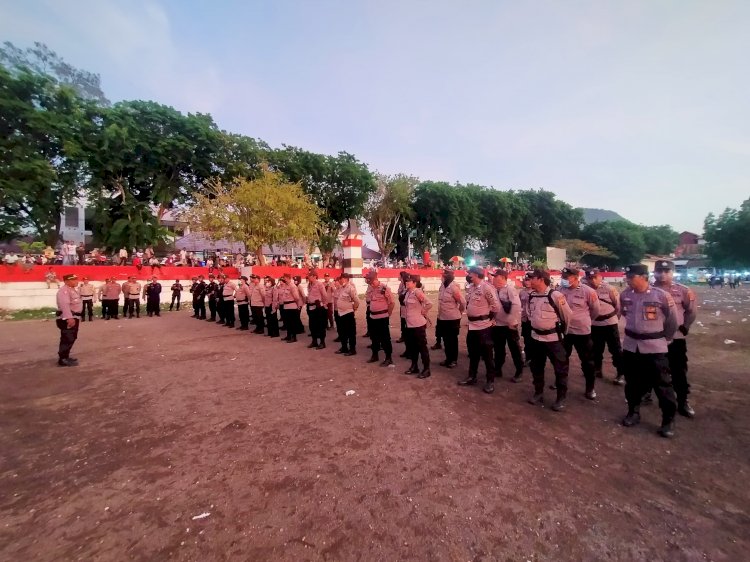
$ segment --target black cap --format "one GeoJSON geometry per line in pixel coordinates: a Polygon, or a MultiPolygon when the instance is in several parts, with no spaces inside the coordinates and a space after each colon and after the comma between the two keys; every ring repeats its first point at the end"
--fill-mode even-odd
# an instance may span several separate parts
{"type": "Polygon", "coordinates": [[[654,267],[655,271],[663,270],[664,271],[674,270],[674,262],[667,260],[660,260],[656,262],[654,267]]]}
{"type": "Polygon", "coordinates": [[[572,276],[578,276],[580,272],[579,271],[578,269],[570,267],[564,267],[561,272],[561,276],[563,277],[572,276]]]}
{"type": "Polygon", "coordinates": [[[526,280],[530,280],[532,277],[532,272],[528,271],[529,272],[526,272],[523,279],[526,280]]]}
{"type": "Polygon", "coordinates": [[[64,281],[73,280],[77,280],[78,278],[76,274],[67,274],[62,276],[64,281]]]}
{"type": "Polygon", "coordinates": [[[648,267],[643,264],[633,264],[625,267],[624,270],[626,276],[648,275],[648,267]]]}
{"type": "Polygon", "coordinates": [[[501,268],[497,268],[492,272],[490,272],[490,275],[494,277],[496,276],[500,276],[506,278],[508,277],[508,272],[505,270],[501,268]]]}
{"type": "Polygon", "coordinates": [[[586,277],[591,278],[595,277],[596,276],[600,273],[598,269],[594,268],[593,268],[586,271],[586,277]]]}
{"type": "Polygon", "coordinates": [[[468,271],[469,274],[475,274],[482,278],[484,277],[484,270],[481,268],[476,266],[472,266],[468,271]]]}
{"type": "Polygon", "coordinates": [[[242,276],[239,278],[245,281],[248,281],[248,277],[246,276],[242,276]]]}

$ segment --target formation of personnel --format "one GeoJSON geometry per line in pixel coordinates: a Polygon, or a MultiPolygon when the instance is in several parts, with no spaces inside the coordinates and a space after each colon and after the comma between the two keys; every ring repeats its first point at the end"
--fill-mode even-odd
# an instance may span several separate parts
{"type": "MultiPolygon", "coordinates": [[[[691,418],[696,414],[689,402],[686,337],[696,316],[696,298],[692,290],[673,281],[674,264],[668,260],[656,263],[656,284],[649,285],[647,267],[637,263],[625,269],[628,288],[621,293],[604,282],[598,270],[563,269],[559,288],[553,288],[549,272],[540,269],[526,274],[519,291],[503,269],[491,272],[492,281],[485,280],[485,271],[475,267],[468,269],[464,290],[456,283],[454,270],[445,269],[438,295],[437,329],[446,355],[440,366],[453,370],[458,364],[458,340],[463,313],[468,317],[466,340],[469,361],[467,377],[457,383],[462,386],[477,385],[481,362],[485,371],[484,393],[493,393],[495,379],[502,377],[508,347],[514,369],[512,382],[521,382],[526,364],[530,368],[533,386],[530,404],[545,406],[545,366],[549,359],[554,374],[552,411],[566,410],[570,356],[575,349],[585,381],[584,398],[596,400],[595,379],[601,379],[605,348],[609,351],[616,374],[612,383],[625,386],[628,411],[622,422],[628,428],[640,422],[640,408],[655,393],[663,415],[659,435],[673,437],[675,413],[691,418]],[[624,340],[620,339],[619,320],[625,318],[624,340]]],[[[325,350],[328,331],[335,325],[340,356],[357,355],[356,315],[361,302],[350,275],[344,274],[332,281],[327,273],[321,280],[315,270],[308,271],[306,294],[300,278],[285,274],[278,279],[253,275],[233,281],[226,274],[192,279],[193,317],[240,330],[249,330],[275,339],[283,328],[287,335],[281,340],[293,344],[304,331],[300,312],[306,308],[311,340],[307,348],[325,350]],[[235,306],[239,323],[236,327],[235,306]]],[[[377,272],[371,270],[365,278],[368,332],[371,354],[367,362],[386,367],[393,365],[390,319],[398,301],[400,307],[402,356],[411,361],[405,373],[423,379],[431,376],[430,350],[427,341],[428,314],[432,306],[422,289],[420,276],[402,272],[396,294],[378,278],[377,272]]],[[[85,311],[91,321],[95,291],[86,278],[76,291],[76,277],[67,275],[58,294],[58,325],[61,330],[59,364],[68,367],[78,363],[69,354],[85,311]]],[[[117,300],[121,292],[125,294],[124,314],[139,316],[141,296],[147,299],[147,313],[158,315],[161,286],[155,277],[143,289],[133,277],[121,285],[110,279],[99,290],[105,316],[117,318],[117,300]]],[[[183,290],[178,280],[172,287],[174,305],[176,292],[183,290]]]]}

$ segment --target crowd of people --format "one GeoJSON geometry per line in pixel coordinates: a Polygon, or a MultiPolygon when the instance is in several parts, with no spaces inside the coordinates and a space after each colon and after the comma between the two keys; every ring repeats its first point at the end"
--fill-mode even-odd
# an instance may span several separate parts
{"type": "MultiPolygon", "coordinates": [[[[390,319],[398,305],[400,320],[400,337],[396,343],[404,343],[403,357],[410,361],[405,373],[423,380],[431,376],[431,351],[444,350],[444,359],[438,364],[450,370],[459,366],[458,339],[464,314],[468,319],[466,343],[469,359],[467,377],[457,383],[462,386],[476,386],[481,363],[485,372],[484,392],[493,394],[495,379],[502,376],[508,350],[514,367],[512,382],[522,382],[525,367],[530,368],[533,388],[530,404],[545,406],[545,367],[548,360],[554,371],[552,411],[565,411],[568,391],[569,358],[574,350],[579,358],[585,382],[585,399],[596,400],[596,380],[603,378],[604,352],[608,349],[616,372],[613,383],[624,386],[629,411],[621,423],[629,427],[639,423],[641,404],[649,402],[654,391],[663,415],[659,435],[672,437],[676,412],[691,418],[695,413],[688,399],[686,336],[696,316],[696,294],[686,286],[673,282],[674,264],[670,261],[656,262],[656,282],[650,285],[648,268],[640,264],[626,267],[627,288],[621,293],[603,281],[600,271],[565,268],[558,288],[552,287],[549,272],[539,269],[526,273],[519,291],[504,268],[489,272],[477,267],[468,268],[463,288],[455,278],[457,270],[444,269],[437,299],[436,343],[428,348],[429,311],[433,306],[422,290],[420,276],[401,271],[399,286],[395,294],[373,269],[365,276],[366,337],[370,339],[368,362],[388,367],[394,364],[390,319]],[[620,335],[620,317],[625,319],[624,339],[620,335]]],[[[326,350],[329,330],[336,329],[337,354],[348,357],[359,354],[356,317],[361,303],[351,276],[345,273],[334,279],[310,269],[305,289],[301,277],[286,273],[278,279],[254,275],[232,279],[226,274],[193,277],[189,289],[192,299],[193,318],[226,327],[272,337],[294,344],[305,331],[301,312],[306,310],[310,341],[307,348],[326,350]]],[[[77,332],[78,321],[93,320],[93,301],[102,300],[102,318],[118,318],[118,296],[125,295],[122,314],[128,318],[140,317],[140,300],[145,298],[147,314],[158,316],[162,286],[155,277],[144,287],[132,277],[120,286],[113,278],[96,290],[85,278],[77,288],[77,277],[68,275],[58,294],[58,324],[61,330],[59,365],[75,366],[69,354],[77,332]]],[[[170,308],[179,310],[183,285],[175,280],[170,308]]]]}

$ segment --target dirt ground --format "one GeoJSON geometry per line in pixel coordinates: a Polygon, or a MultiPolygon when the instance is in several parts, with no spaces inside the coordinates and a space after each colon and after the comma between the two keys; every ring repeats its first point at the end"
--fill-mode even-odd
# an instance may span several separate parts
{"type": "Polygon", "coordinates": [[[522,384],[509,383],[510,364],[494,395],[454,384],[467,373],[463,348],[458,370],[437,367],[442,353],[433,351],[433,377],[423,381],[401,374],[408,366],[402,358],[394,368],[370,367],[363,339],[357,357],[335,356],[333,343],[324,351],[307,350],[304,343],[290,344],[193,320],[188,310],[156,317],[84,324],[74,351],[81,366],[62,369],[54,365],[58,333],[52,321],[0,322],[0,559],[5,560],[538,560],[747,560],[750,543],[750,367],[750,300],[750,289],[700,290],[700,322],[688,337],[695,420],[679,419],[673,441],[656,436],[660,415],[657,406],[644,407],[642,425],[627,430],[618,424],[626,411],[622,387],[612,386],[610,365],[593,404],[583,398],[583,381],[577,361],[573,359],[569,409],[561,414],[524,403],[532,389],[528,371],[522,384]]]}

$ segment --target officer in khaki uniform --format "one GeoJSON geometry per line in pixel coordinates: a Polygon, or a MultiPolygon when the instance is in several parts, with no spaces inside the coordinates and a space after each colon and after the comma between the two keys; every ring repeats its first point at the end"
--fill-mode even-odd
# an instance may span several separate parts
{"type": "Polygon", "coordinates": [[[70,357],[70,352],[77,338],[79,325],[83,309],[81,298],[76,288],[78,284],[78,277],[72,273],[63,276],[64,285],[58,290],[56,297],[57,308],[56,323],[61,332],[58,353],[58,366],[69,367],[78,365],[77,359],[70,357]]]}
{"type": "Polygon", "coordinates": [[[395,298],[390,288],[379,280],[375,270],[370,270],[367,275],[371,289],[370,312],[370,333],[372,340],[372,354],[367,363],[374,363],[379,361],[379,352],[382,347],[385,354],[385,359],[379,366],[384,367],[392,365],[392,346],[389,323],[392,312],[395,307],[395,298]]]}
{"type": "Polygon", "coordinates": [[[272,337],[279,337],[279,328],[277,312],[279,307],[278,292],[274,279],[269,276],[264,277],[265,289],[264,303],[265,311],[265,318],[268,330],[267,336],[272,337]]]}
{"type": "Polygon", "coordinates": [[[325,349],[326,345],[325,341],[327,331],[326,326],[327,318],[328,294],[324,285],[318,278],[318,273],[314,270],[310,270],[307,277],[308,284],[307,305],[307,312],[309,320],[309,326],[312,340],[308,347],[320,350],[325,349]]]}
{"type": "Polygon", "coordinates": [[[625,271],[629,289],[623,291],[620,298],[622,313],[626,320],[625,333],[623,344],[623,368],[626,382],[625,393],[628,404],[628,412],[622,423],[626,428],[640,423],[640,408],[643,395],[653,387],[657,396],[662,413],[662,424],[658,432],[662,437],[672,437],[674,433],[674,420],[677,404],[673,387],[668,356],[668,345],[679,325],[674,300],[669,293],[661,289],[649,286],[647,266],[641,264],[626,266],[625,271]]]}
{"type": "Polygon", "coordinates": [[[497,378],[502,378],[502,370],[506,357],[505,348],[507,344],[516,371],[511,381],[516,383],[521,381],[524,365],[521,351],[519,329],[522,314],[520,297],[512,281],[507,280],[507,272],[503,269],[497,269],[491,274],[493,278],[492,283],[496,291],[500,309],[494,320],[492,331],[494,350],[495,373],[497,378]]]}
{"type": "Polygon", "coordinates": [[[129,298],[130,300],[130,288],[131,278],[134,282],[135,278],[131,276],[123,283],[122,282],[121,289],[123,296],[123,305],[122,314],[123,318],[127,318],[130,307],[129,298]]]}
{"type": "Polygon", "coordinates": [[[249,324],[250,320],[249,311],[249,304],[250,290],[248,286],[248,278],[245,276],[241,276],[234,294],[234,298],[237,305],[237,313],[240,325],[237,329],[240,330],[245,331],[249,330],[249,324]]]}
{"type": "Polygon", "coordinates": [[[356,355],[356,319],[355,314],[360,304],[356,289],[353,283],[350,282],[351,275],[347,273],[343,273],[339,279],[340,288],[335,306],[339,316],[339,336],[342,347],[334,353],[349,356],[356,355]]]}
{"type": "Polygon", "coordinates": [[[599,316],[600,312],[599,300],[596,291],[580,282],[580,273],[578,269],[565,267],[562,271],[560,291],[564,296],[572,312],[564,342],[566,352],[569,358],[574,347],[580,360],[586,386],[584,397],[592,401],[596,398],[595,383],[595,369],[593,357],[593,343],[591,335],[591,329],[592,321],[599,316]]]}
{"type": "Polygon", "coordinates": [[[687,379],[688,363],[686,340],[689,330],[697,316],[697,303],[695,293],[687,286],[673,282],[674,264],[671,260],[661,260],[655,263],[655,281],[654,286],[668,292],[672,297],[675,303],[677,330],[668,346],[668,357],[674,390],[676,394],[678,407],[677,411],[682,415],[690,418],[694,417],[695,413],[688,400],[690,392],[690,386],[687,379]]]}
{"type": "Polygon", "coordinates": [[[531,292],[530,284],[531,276],[531,272],[527,272],[522,279],[522,286],[519,292],[519,296],[521,304],[521,335],[524,345],[524,360],[527,365],[529,362],[528,352],[532,344],[531,325],[527,315],[529,296],[531,292]]]}
{"type": "Polygon", "coordinates": [[[445,344],[445,360],[439,364],[450,369],[456,367],[458,356],[458,341],[461,319],[466,306],[466,302],[458,285],[455,281],[455,271],[446,268],[443,272],[443,277],[438,294],[438,311],[436,327],[436,331],[445,344]]]}
{"type": "Polygon", "coordinates": [[[592,322],[592,329],[593,353],[595,374],[596,378],[602,378],[603,357],[606,346],[609,350],[616,371],[616,377],[613,384],[624,385],[624,375],[622,371],[622,348],[619,330],[620,306],[618,290],[603,281],[601,274],[597,269],[591,269],[586,272],[586,283],[598,293],[600,307],[600,314],[592,322]]]}
{"type": "Polygon", "coordinates": [[[222,300],[223,308],[224,326],[232,328],[235,326],[235,294],[237,287],[237,285],[229,279],[227,274],[222,274],[222,300]]]}
{"type": "Polygon", "coordinates": [[[90,322],[93,321],[93,305],[95,301],[95,288],[89,281],[87,277],[83,277],[82,280],[83,281],[78,290],[80,295],[83,307],[81,320],[83,323],[86,319],[86,314],[88,311],[88,318],[90,322]]]}
{"type": "Polygon", "coordinates": [[[484,361],[486,372],[486,383],[483,389],[486,393],[494,393],[494,386],[495,370],[493,356],[494,346],[492,338],[492,327],[494,323],[494,318],[501,309],[497,299],[497,294],[491,285],[484,280],[484,271],[478,267],[473,267],[468,270],[467,278],[470,282],[466,288],[466,312],[468,319],[468,331],[466,341],[470,361],[467,379],[457,382],[463,386],[476,384],[480,358],[484,361]]]}
{"type": "Polygon", "coordinates": [[[328,273],[324,273],[324,288],[325,288],[328,301],[327,308],[327,329],[332,329],[334,326],[334,299],[335,283],[331,283],[330,276],[328,273]]]}
{"type": "Polygon", "coordinates": [[[259,334],[264,334],[265,328],[264,309],[266,305],[266,286],[262,284],[259,275],[252,274],[250,278],[250,308],[252,315],[252,321],[255,327],[252,333],[259,334]]]}
{"type": "Polygon", "coordinates": [[[128,280],[127,285],[123,283],[123,291],[127,286],[127,292],[125,295],[127,306],[127,315],[123,314],[124,318],[128,317],[132,319],[134,312],[139,319],[140,309],[141,285],[137,282],[135,277],[131,276],[128,280]]]}
{"type": "Polygon", "coordinates": [[[552,407],[553,411],[564,410],[567,393],[567,383],[569,367],[569,359],[563,342],[572,313],[563,294],[550,288],[551,282],[549,272],[537,269],[532,272],[530,279],[530,292],[526,311],[531,325],[532,336],[530,349],[525,350],[530,360],[530,369],[533,377],[534,395],[529,399],[529,403],[543,406],[544,374],[547,359],[551,361],[555,374],[556,400],[552,407]]]}
{"type": "Polygon", "coordinates": [[[411,274],[404,280],[407,291],[404,300],[404,307],[406,311],[406,346],[411,365],[405,374],[418,374],[418,379],[424,379],[431,376],[430,359],[426,335],[427,315],[432,305],[422,291],[421,279],[419,275],[411,274]],[[418,359],[421,355],[423,368],[420,373],[418,366],[418,359]]]}

